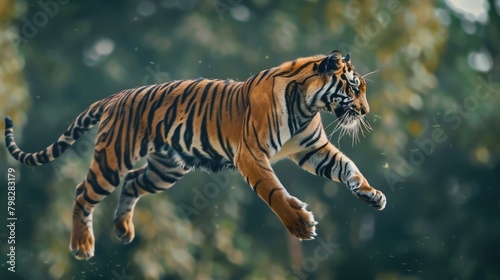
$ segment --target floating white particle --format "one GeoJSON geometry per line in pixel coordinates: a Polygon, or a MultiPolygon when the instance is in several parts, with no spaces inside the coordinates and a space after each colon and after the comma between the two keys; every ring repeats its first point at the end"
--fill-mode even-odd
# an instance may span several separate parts
{"type": "Polygon", "coordinates": [[[103,39],[98,40],[95,44],[94,48],[96,53],[101,56],[106,56],[110,55],[113,51],[115,46],[113,41],[111,39],[107,38],[103,38],[103,39]]]}
{"type": "Polygon", "coordinates": [[[236,20],[241,22],[245,22],[249,20],[251,15],[250,11],[246,6],[242,5],[234,7],[230,10],[231,16],[236,20]]]}
{"type": "Polygon", "coordinates": [[[412,108],[416,110],[420,110],[422,109],[424,104],[422,98],[417,94],[412,94],[409,100],[409,104],[412,108]]]}
{"type": "Polygon", "coordinates": [[[471,52],[468,56],[468,62],[471,68],[472,68],[477,71],[482,72],[486,72],[490,71],[493,65],[492,59],[488,51],[484,50],[482,50],[478,52],[471,52]]]}

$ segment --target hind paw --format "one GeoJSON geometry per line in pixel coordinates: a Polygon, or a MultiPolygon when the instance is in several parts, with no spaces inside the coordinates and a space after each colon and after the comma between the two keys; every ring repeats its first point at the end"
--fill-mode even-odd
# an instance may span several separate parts
{"type": "Polygon", "coordinates": [[[75,230],[74,228],[71,236],[70,249],[76,259],[81,260],[87,260],[94,256],[94,238],[93,233],[91,229],[87,227],[75,230]]]}
{"type": "Polygon", "coordinates": [[[127,214],[117,218],[114,225],[115,229],[115,233],[117,237],[121,242],[125,244],[129,243],[134,239],[135,235],[134,225],[132,221],[132,218],[130,213],[127,214]]]}

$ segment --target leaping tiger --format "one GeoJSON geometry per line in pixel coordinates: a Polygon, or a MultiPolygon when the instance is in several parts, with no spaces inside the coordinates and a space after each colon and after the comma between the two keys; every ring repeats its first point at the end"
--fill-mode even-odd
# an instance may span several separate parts
{"type": "Polygon", "coordinates": [[[174,81],[122,91],[94,103],[79,115],[55,143],[36,153],[26,153],[19,149],[14,139],[12,119],[6,117],[5,141],[10,154],[21,163],[28,165],[41,165],[53,161],[66,150],[84,133],[99,122],[94,152],[86,178],[77,186],[73,210],[73,224],[69,248],[78,259],[90,259],[94,254],[94,237],[92,229],[92,213],[97,204],[116,189],[124,177],[123,186],[115,214],[114,225],[117,237],[125,244],[134,239],[133,213],[135,205],[141,196],[166,190],[190,171],[197,168],[215,172],[224,169],[236,168],[261,199],[272,209],[292,235],[305,240],[314,238],[316,229],[313,214],[306,210],[306,204],[288,193],[272,169],[270,164],[282,158],[289,158],[307,171],[345,184],[352,193],[378,210],[384,209],[387,199],[382,192],[372,187],[351,160],[329,142],[321,121],[320,111],[324,111],[336,114],[341,128],[356,133],[369,110],[366,96],[366,83],[351,63],[349,54],[343,57],[339,51],[333,51],[329,56],[319,55],[297,59],[263,71],[243,81],[204,79],[174,81]],[[147,156],[147,163],[142,167],[132,170],[136,161],[147,156]]]}

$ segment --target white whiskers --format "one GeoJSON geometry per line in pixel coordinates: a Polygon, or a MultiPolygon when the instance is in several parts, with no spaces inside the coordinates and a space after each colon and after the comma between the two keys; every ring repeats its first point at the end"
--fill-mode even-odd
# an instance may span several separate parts
{"type": "Polygon", "coordinates": [[[377,70],[374,70],[363,75],[362,78],[366,79],[366,77],[370,75],[378,72],[379,70],[380,69],[375,69],[377,70]]]}
{"type": "Polygon", "coordinates": [[[325,130],[334,123],[336,123],[336,126],[334,128],[332,132],[328,137],[328,138],[330,142],[333,135],[333,134],[343,127],[343,122],[344,124],[345,120],[347,114],[343,114],[340,118],[338,118],[327,126],[325,129],[325,130]]]}
{"type": "Polygon", "coordinates": [[[348,111],[339,118],[329,124],[325,129],[325,130],[333,124],[336,123],[336,124],[332,132],[328,136],[329,142],[335,133],[340,130],[338,141],[337,140],[339,147],[341,138],[348,134],[352,139],[352,146],[360,142],[360,134],[365,138],[365,129],[368,133],[373,130],[371,126],[364,116],[358,115],[356,113],[348,111]]]}

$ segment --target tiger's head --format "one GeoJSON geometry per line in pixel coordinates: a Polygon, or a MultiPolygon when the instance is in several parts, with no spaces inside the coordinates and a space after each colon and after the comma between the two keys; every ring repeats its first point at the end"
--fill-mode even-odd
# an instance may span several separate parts
{"type": "Polygon", "coordinates": [[[327,111],[336,115],[338,123],[334,131],[341,130],[341,136],[346,133],[357,138],[357,132],[364,127],[370,131],[371,128],[364,118],[370,110],[366,95],[366,83],[364,78],[359,74],[351,63],[351,59],[350,54],[343,56],[340,51],[335,50],[329,55],[312,64],[312,75],[303,83],[305,96],[306,105],[316,111],[327,111]]]}

